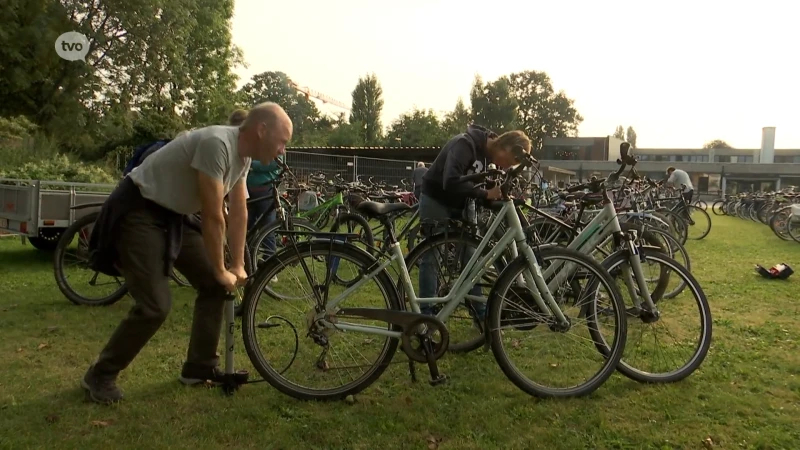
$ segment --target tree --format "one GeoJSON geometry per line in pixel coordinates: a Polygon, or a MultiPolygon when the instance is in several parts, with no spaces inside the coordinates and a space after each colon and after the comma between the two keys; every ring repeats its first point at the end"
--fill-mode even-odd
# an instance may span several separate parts
{"type": "Polygon", "coordinates": [[[230,22],[233,12],[233,0],[145,0],[134,2],[102,2],[98,0],[51,1],[47,0],[8,0],[0,26],[0,115],[25,115],[48,133],[56,136],[68,150],[79,150],[99,139],[98,130],[106,127],[104,115],[114,108],[130,111],[146,110],[172,115],[190,111],[191,118],[203,122],[216,115],[212,111],[225,108],[217,105],[222,97],[232,92],[235,79],[231,67],[241,62],[241,52],[231,43],[230,22]],[[53,45],[64,30],[75,31],[87,36],[89,47],[84,62],[63,60],[55,56],[53,45]],[[76,128],[82,131],[76,139],[76,128]]]}
{"type": "Polygon", "coordinates": [[[521,127],[532,141],[533,149],[540,149],[545,137],[560,137],[577,136],[579,126],[583,119],[574,106],[574,101],[568,98],[563,91],[555,92],[549,77],[545,72],[533,71],[524,71],[511,74],[509,78],[510,92],[518,106],[517,113],[517,125],[521,127]]]}
{"type": "Polygon", "coordinates": [[[283,72],[268,71],[253,76],[249,82],[240,89],[240,96],[246,107],[251,107],[261,103],[269,101],[274,102],[282,106],[293,122],[293,144],[302,144],[314,134],[322,119],[319,111],[315,104],[295,89],[290,78],[283,72]]]}
{"type": "Polygon", "coordinates": [[[382,96],[383,91],[376,75],[373,73],[360,78],[355,88],[352,93],[352,103],[350,119],[351,124],[358,122],[362,127],[363,142],[370,146],[376,144],[381,140],[382,128],[380,117],[384,103],[382,96]]]}
{"type": "Polygon", "coordinates": [[[618,125],[613,135],[612,136],[616,138],[624,141],[626,140],[625,133],[624,129],[622,125],[618,125]]]}
{"type": "Polygon", "coordinates": [[[708,142],[703,145],[703,149],[730,149],[734,148],[729,145],[729,144],[722,140],[717,139],[708,142]]]}
{"type": "Polygon", "coordinates": [[[505,76],[493,82],[484,83],[480,76],[476,74],[470,95],[472,118],[475,123],[498,133],[514,129],[517,116],[517,104],[511,93],[509,81],[505,76]]]}
{"type": "Polygon", "coordinates": [[[327,136],[327,145],[338,147],[358,147],[365,146],[363,131],[364,127],[360,122],[354,122],[352,123],[344,122],[337,125],[327,136]]]}
{"type": "Polygon", "coordinates": [[[627,127],[626,138],[625,140],[630,144],[632,148],[636,148],[636,144],[637,136],[635,131],[632,126],[627,127]]]}
{"type": "Polygon", "coordinates": [[[454,109],[454,110],[447,114],[442,122],[442,127],[448,136],[452,136],[464,132],[471,121],[471,112],[465,105],[462,98],[460,96],[454,109]]]}
{"type": "Polygon", "coordinates": [[[450,137],[442,127],[438,118],[432,110],[423,110],[415,109],[410,112],[403,114],[390,125],[386,139],[388,146],[403,146],[405,147],[432,146],[441,147],[450,137]]]}

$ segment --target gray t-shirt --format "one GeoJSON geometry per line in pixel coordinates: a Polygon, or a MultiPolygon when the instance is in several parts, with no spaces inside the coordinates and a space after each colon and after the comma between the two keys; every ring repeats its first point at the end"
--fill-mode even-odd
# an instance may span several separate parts
{"type": "Polygon", "coordinates": [[[692,184],[691,179],[687,172],[676,168],[668,178],[668,182],[673,184],[676,188],[680,189],[682,184],[686,186],[683,190],[683,192],[688,192],[694,189],[692,184]]]}
{"type": "Polygon", "coordinates": [[[421,188],[423,181],[423,177],[428,170],[428,168],[424,167],[418,167],[413,170],[412,175],[412,179],[414,188],[421,188]]]}
{"type": "Polygon", "coordinates": [[[201,212],[201,202],[198,186],[198,171],[202,171],[211,177],[221,181],[226,195],[230,192],[239,180],[245,180],[252,159],[239,157],[238,146],[239,128],[230,126],[211,126],[191,131],[175,139],[151,155],[128,175],[140,189],[142,196],[170,210],[186,215],[201,212]]]}

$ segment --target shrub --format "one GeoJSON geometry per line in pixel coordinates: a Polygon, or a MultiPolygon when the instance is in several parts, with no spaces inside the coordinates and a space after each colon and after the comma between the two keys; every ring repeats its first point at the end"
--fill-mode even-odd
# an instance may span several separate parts
{"type": "Polygon", "coordinates": [[[0,177],[22,179],[28,179],[48,181],[56,181],[90,183],[99,183],[114,184],[118,181],[118,177],[102,167],[71,160],[67,155],[56,155],[55,157],[34,162],[29,162],[19,167],[10,170],[0,171],[0,177]]]}

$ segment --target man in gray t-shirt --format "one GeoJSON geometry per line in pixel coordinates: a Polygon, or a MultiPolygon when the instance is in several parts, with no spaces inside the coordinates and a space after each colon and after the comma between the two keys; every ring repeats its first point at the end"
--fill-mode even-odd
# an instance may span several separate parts
{"type": "Polygon", "coordinates": [[[682,195],[687,203],[691,203],[693,196],[694,189],[690,177],[687,172],[673,167],[669,167],[666,172],[668,176],[667,183],[672,185],[677,189],[681,190],[682,195]]]}
{"type": "Polygon", "coordinates": [[[199,186],[198,171],[215,180],[222,182],[225,194],[230,193],[238,182],[245,179],[252,158],[240,156],[238,150],[239,128],[231,126],[211,126],[192,131],[181,136],[170,142],[149,157],[130,173],[130,177],[139,188],[142,196],[166,208],[184,215],[199,213],[202,208],[199,186]]]}
{"type": "Polygon", "coordinates": [[[415,197],[419,200],[421,193],[421,189],[423,182],[423,177],[428,170],[423,162],[418,162],[417,167],[413,170],[412,174],[412,178],[414,193],[415,197]]]}
{"type": "Polygon", "coordinates": [[[218,365],[217,349],[223,317],[223,305],[228,294],[245,281],[244,252],[247,221],[247,201],[246,176],[252,159],[267,164],[285,152],[285,147],[292,135],[292,123],[285,111],[275,103],[265,103],[251,109],[241,126],[212,126],[194,130],[178,137],[151,155],[123,179],[104,204],[93,229],[89,247],[91,265],[103,273],[122,275],[135,304],[80,382],[93,401],[107,404],[122,400],[122,394],[116,385],[117,375],[129,365],[163,323],[172,305],[168,275],[173,266],[190,282],[197,292],[188,351],[179,380],[188,385],[223,381],[218,365]],[[201,230],[183,224],[195,213],[201,213],[201,230]],[[230,262],[226,267],[224,250],[226,242],[230,252],[230,262]],[[228,199],[227,221],[223,209],[226,195],[228,199]]]}

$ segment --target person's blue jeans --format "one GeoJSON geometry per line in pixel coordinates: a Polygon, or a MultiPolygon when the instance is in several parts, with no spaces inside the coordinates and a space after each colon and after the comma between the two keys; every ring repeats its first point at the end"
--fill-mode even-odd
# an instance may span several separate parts
{"type": "MultiPolygon", "coordinates": [[[[423,236],[427,237],[437,233],[443,231],[449,219],[461,219],[464,215],[464,210],[452,208],[442,204],[423,193],[419,200],[419,208],[420,226],[423,236]],[[435,226],[430,222],[438,222],[435,226]]],[[[419,298],[428,298],[437,296],[438,286],[439,258],[436,257],[441,253],[442,249],[436,248],[425,252],[421,259],[419,267],[419,298]]],[[[476,320],[484,320],[486,303],[475,301],[469,302],[477,314],[476,320]]],[[[461,263],[464,267],[477,249],[469,247],[457,250],[461,253],[461,263]]],[[[433,304],[420,304],[422,314],[434,315],[433,304]]],[[[476,285],[470,290],[469,294],[475,296],[482,296],[481,288],[476,285]]]]}
{"type": "MultiPolygon", "coordinates": [[[[248,203],[248,233],[252,230],[258,218],[266,212],[274,203],[275,199],[271,197],[270,198],[248,203]]],[[[276,242],[274,233],[270,233],[262,243],[261,251],[264,251],[264,259],[268,258],[275,254],[276,250],[276,242]]],[[[256,198],[268,195],[274,195],[275,190],[271,184],[267,186],[248,187],[248,190],[250,198],[256,198]]],[[[276,210],[273,208],[271,212],[265,217],[260,220],[260,225],[262,226],[276,219],[276,210]]]]}

